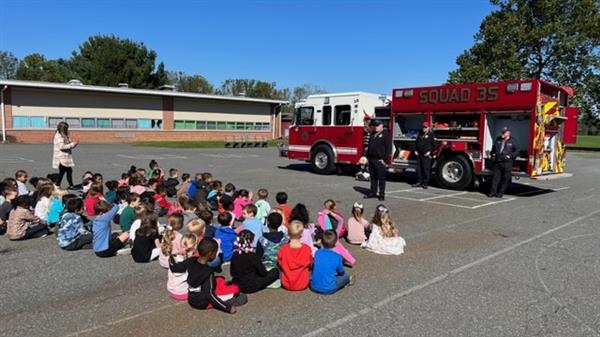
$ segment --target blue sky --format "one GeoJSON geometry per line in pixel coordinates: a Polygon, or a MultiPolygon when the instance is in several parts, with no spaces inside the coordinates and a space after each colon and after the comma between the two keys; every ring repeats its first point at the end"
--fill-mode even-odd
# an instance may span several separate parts
{"type": "Polygon", "coordinates": [[[67,58],[88,36],[96,34],[111,34],[143,42],[158,53],[158,61],[164,61],[168,69],[203,75],[215,85],[228,78],[252,78],[276,82],[278,87],[290,87],[307,83],[317,85],[331,92],[358,90],[389,94],[393,88],[444,83],[449,71],[455,68],[455,57],[471,46],[482,19],[494,9],[487,0],[457,1],[430,0],[420,1],[312,1],[184,1],[147,1],[1,0],[0,50],[12,51],[19,59],[30,53],[39,52],[50,58],[67,58]]]}

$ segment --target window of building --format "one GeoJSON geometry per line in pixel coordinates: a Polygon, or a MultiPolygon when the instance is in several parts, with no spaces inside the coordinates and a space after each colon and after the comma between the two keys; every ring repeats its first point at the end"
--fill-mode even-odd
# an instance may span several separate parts
{"type": "Polygon", "coordinates": [[[245,125],[245,129],[248,130],[253,130],[255,127],[255,123],[251,122],[246,122],[245,125]]]}
{"type": "Polygon", "coordinates": [[[236,122],[227,122],[226,127],[227,130],[231,130],[236,129],[236,122]]]}
{"type": "Polygon", "coordinates": [[[84,128],[95,128],[96,126],[96,122],[94,118],[82,118],[81,121],[81,127],[84,128]]]}
{"type": "Polygon", "coordinates": [[[111,119],[111,128],[116,129],[124,129],[125,127],[125,120],[123,119],[111,119]]]}
{"type": "Polygon", "coordinates": [[[270,128],[270,124],[268,123],[256,123],[256,129],[259,130],[269,130],[270,128]]]}
{"type": "Polygon", "coordinates": [[[212,130],[217,129],[217,122],[213,121],[208,121],[206,122],[207,128],[207,129],[212,130]]]}
{"type": "Polygon", "coordinates": [[[46,128],[46,120],[44,117],[34,116],[13,116],[13,127],[16,128],[46,128]]]}
{"type": "Polygon", "coordinates": [[[245,130],[245,122],[236,122],[236,129],[239,130],[245,130]]]}
{"type": "Polygon", "coordinates": [[[351,119],[351,106],[349,105],[337,105],[339,106],[335,106],[335,125],[350,125],[351,119]]]}
{"type": "Polygon", "coordinates": [[[110,119],[106,118],[98,118],[97,121],[97,128],[111,128],[110,119]]]}
{"type": "Polygon", "coordinates": [[[64,118],[60,117],[48,117],[48,127],[54,129],[56,128],[59,123],[64,121],[64,118]]]}
{"type": "Polygon", "coordinates": [[[79,118],[66,118],[66,122],[69,126],[71,128],[81,128],[81,119],[79,118]]]}
{"type": "Polygon", "coordinates": [[[325,106],[323,107],[322,118],[322,125],[325,126],[331,125],[332,117],[332,107],[330,106],[325,106]]]}
{"type": "Polygon", "coordinates": [[[125,122],[125,127],[129,129],[137,129],[137,120],[135,119],[126,119],[125,122]]]}
{"type": "Polygon", "coordinates": [[[312,107],[301,107],[296,109],[295,114],[295,125],[313,125],[314,121],[314,108],[312,107]]]}
{"type": "Polygon", "coordinates": [[[218,123],[217,121],[217,129],[221,130],[225,130],[226,128],[226,122],[219,121],[218,123]]]}
{"type": "Polygon", "coordinates": [[[184,129],[185,127],[185,121],[181,120],[175,120],[175,129],[184,129]]]}
{"type": "Polygon", "coordinates": [[[138,119],[137,122],[137,128],[140,129],[151,129],[152,127],[152,120],[148,119],[138,119]]]}
{"type": "Polygon", "coordinates": [[[196,129],[206,129],[206,121],[196,121],[196,129]]]}

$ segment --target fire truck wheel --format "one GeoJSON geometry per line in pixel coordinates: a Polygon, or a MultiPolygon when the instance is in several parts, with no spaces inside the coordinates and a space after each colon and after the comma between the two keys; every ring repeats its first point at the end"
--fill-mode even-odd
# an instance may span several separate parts
{"type": "Polygon", "coordinates": [[[322,174],[333,174],[336,170],[336,166],[332,149],[326,145],[322,144],[315,147],[311,153],[311,162],[312,168],[315,173],[322,174]]]}
{"type": "Polygon", "coordinates": [[[473,183],[473,172],[470,164],[464,156],[459,155],[443,159],[437,166],[436,178],[438,182],[443,188],[459,190],[465,189],[473,183]]]}

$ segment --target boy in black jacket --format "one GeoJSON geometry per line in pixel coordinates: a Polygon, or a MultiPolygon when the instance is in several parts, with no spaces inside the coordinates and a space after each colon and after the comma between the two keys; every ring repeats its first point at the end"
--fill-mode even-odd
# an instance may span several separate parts
{"type": "Polygon", "coordinates": [[[214,239],[208,238],[204,238],[198,245],[199,258],[195,259],[188,259],[187,267],[188,275],[187,280],[189,287],[188,298],[188,302],[193,308],[200,309],[208,309],[210,305],[219,310],[233,314],[237,312],[235,306],[244,305],[247,301],[246,294],[236,293],[226,294],[226,288],[235,288],[226,285],[215,278],[213,269],[208,266],[208,263],[214,259],[218,252],[218,244],[214,239]],[[223,297],[230,297],[224,301],[223,297]]]}

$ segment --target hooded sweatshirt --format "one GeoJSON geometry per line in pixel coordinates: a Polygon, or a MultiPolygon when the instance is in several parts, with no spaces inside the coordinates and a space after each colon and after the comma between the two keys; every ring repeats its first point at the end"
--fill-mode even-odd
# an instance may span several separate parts
{"type": "Polygon", "coordinates": [[[216,285],[216,281],[214,276],[214,272],[208,265],[199,263],[196,259],[188,259],[189,261],[187,282],[189,286],[188,302],[193,308],[200,309],[207,309],[211,303],[214,308],[222,311],[229,312],[231,309],[231,303],[225,302],[215,294],[216,285]]]}
{"type": "Polygon", "coordinates": [[[282,287],[288,290],[295,291],[300,291],[305,289],[309,286],[310,272],[310,268],[312,264],[312,250],[308,245],[302,244],[300,248],[292,248],[289,243],[282,245],[277,258],[281,271],[280,276],[282,287]]]}
{"type": "Polygon", "coordinates": [[[257,246],[257,253],[261,258],[262,262],[267,269],[275,268],[277,265],[277,257],[280,249],[282,245],[288,242],[287,236],[286,238],[283,232],[272,232],[264,233],[262,237],[259,240],[257,246]]]}
{"type": "Polygon", "coordinates": [[[237,236],[236,232],[233,228],[229,227],[218,227],[215,232],[214,237],[221,240],[221,244],[220,247],[223,254],[223,261],[230,261],[232,257],[235,244],[237,236]]]}

